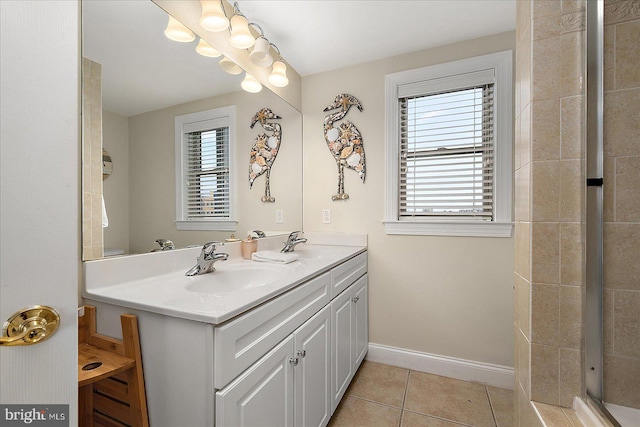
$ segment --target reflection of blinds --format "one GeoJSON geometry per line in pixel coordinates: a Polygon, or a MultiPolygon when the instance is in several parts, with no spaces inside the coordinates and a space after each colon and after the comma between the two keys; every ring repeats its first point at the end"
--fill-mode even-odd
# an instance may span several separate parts
{"type": "Polygon", "coordinates": [[[400,162],[399,217],[447,217],[475,218],[481,220],[492,220],[494,207],[493,187],[494,119],[494,83],[476,85],[462,89],[450,90],[424,95],[399,96],[400,118],[400,162]]]}
{"type": "Polygon", "coordinates": [[[187,154],[186,183],[187,188],[186,207],[186,219],[192,220],[209,218],[214,219],[229,217],[230,207],[229,163],[229,127],[221,127],[208,130],[185,132],[187,154]]]}

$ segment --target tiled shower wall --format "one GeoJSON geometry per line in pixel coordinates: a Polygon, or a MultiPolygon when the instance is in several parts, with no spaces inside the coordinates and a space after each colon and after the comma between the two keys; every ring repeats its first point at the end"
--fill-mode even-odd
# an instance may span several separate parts
{"type": "Polygon", "coordinates": [[[584,211],[583,134],[584,2],[573,0],[533,0],[517,2],[515,198],[515,316],[516,426],[540,425],[529,401],[571,407],[573,397],[582,394],[582,355],[583,255],[582,242],[584,211]]]}
{"type": "Polygon", "coordinates": [[[604,369],[604,398],[606,402],[640,409],[640,1],[617,1],[607,0],[605,4],[605,58],[604,172],[605,176],[604,197],[604,369]]]}
{"type": "Polygon", "coordinates": [[[103,257],[102,199],[102,107],[101,84],[101,65],[83,57],[82,84],[83,101],[82,110],[82,140],[83,147],[82,172],[83,186],[82,190],[83,214],[82,230],[83,252],[83,260],[89,260],[103,257]]]}

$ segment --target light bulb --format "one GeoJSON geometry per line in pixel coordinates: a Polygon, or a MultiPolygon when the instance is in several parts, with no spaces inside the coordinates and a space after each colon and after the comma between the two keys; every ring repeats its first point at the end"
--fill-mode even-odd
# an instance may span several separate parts
{"type": "Polygon", "coordinates": [[[254,45],[255,40],[249,29],[247,19],[243,15],[235,14],[231,19],[230,23],[231,27],[231,33],[229,39],[229,43],[234,47],[240,49],[246,49],[254,45]]]}
{"type": "Polygon", "coordinates": [[[250,60],[256,65],[266,67],[270,66],[273,62],[273,58],[270,53],[269,50],[270,45],[267,39],[262,36],[255,40],[255,45],[253,50],[250,54],[250,60]]]}
{"type": "Polygon", "coordinates": [[[225,57],[223,57],[219,62],[220,67],[226,72],[232,75],[237,75],[241,73],[242,69],[236,64],[232,61],[225,57]]]}
{"type": "Polygon", "coordinates": [[[201,38],[196,48],[196,50],[199,54],[207,57],[211,57],[213,58],[221,56],[222,54],[212,46],[204,40],[201,38]]]}
{"type": "Polygon", "coordinates": [[[251,75],[247,73],[246,73],[245,77],[241,83],[241,87],[246,91],[252,93],[257,93],[261,91],[262,89],[262,85],[251,75]]]}
{"type": "Polygon", "coordinates": [[[186,27],[176,19],[169,15],[168,23],[164,33],[166,37],[174,41],[181,42],[190,42],[196,39],[195,38],[194,34],[186,27]]]}
{"type": "Polygon", "coordinates": [[[289,81],[286,75],[286,65],[280,60],[273,62],[272,71],[267,80],[272,84],[277,87],[284,87],[288,85],[289,81]]]}
{"type": "Polygon", "coordinates": [[[201,0],[202,12],[199,21],[202,28],[208,31],[217,32],[226,30],[229,26],[229,21],[222,8],[222,5],[219,0],[201,0]]]}

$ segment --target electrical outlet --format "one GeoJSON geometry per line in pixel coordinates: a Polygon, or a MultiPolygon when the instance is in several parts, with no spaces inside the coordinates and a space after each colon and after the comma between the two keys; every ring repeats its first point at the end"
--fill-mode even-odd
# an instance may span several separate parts
{"type": "Polygon", "coordinates": [[[276,210],[275,215],[275,222],[279,224],[281,224],[284,222],[283,215],[283,210],[276,210]]]}
{"type": "Polygon", "coordinates": [[[327,224],[331,223],[331,210],[329,209],[323,209],[322,212],[322,223],[327,224]]]}

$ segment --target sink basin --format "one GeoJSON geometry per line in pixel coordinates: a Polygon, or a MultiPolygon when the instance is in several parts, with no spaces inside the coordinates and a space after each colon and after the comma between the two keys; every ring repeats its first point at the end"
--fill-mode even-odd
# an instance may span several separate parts
{"type": "Polygon", "coordinates": [[[188,291],[206,294],[218,294],[230,292],[235,292],[257,288],[274,282],[285,276],[290,271],[286,266],[265,264],[258,265],[250,262],[240,262],[242,263],[228,264],[218,263],[216,270],[212,273],[205,274],[188,278],[190,282],[184,287],[188,291]]]}

